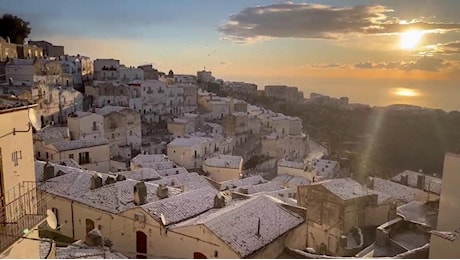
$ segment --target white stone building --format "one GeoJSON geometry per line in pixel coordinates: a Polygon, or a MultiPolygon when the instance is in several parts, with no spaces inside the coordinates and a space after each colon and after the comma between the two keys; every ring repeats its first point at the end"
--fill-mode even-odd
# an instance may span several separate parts
{"type": "Polygon", "coordinates": [[[144,72],[142,69],[133,67],[127,67],[123,65],[121,65],[118,70],[118,80],[124,82],[128,82],[134,80],[144,80],[144,72]]]}
{"type": "Polygon", "coordinates": [[[116,158],[130,159],[135,152],[140,152],[142,143],[141,122],[139,113],[128,108],[115,106],[107,106],[96,110],[96,113],[104,117],[104,134],[106,139],[109,140],[110,152],[111,157],[116,158]]]}
{"type": "Polygon", "coordinates": [[[67,119],[67,125],[70,131],[71,138],[74,140],[85,139],[89,140],[97,138],[101,138],[105,136],[104,131],[104,117],[99,114],[88,112],[77,111],[77,112],[70,114],[67,119]]]}
{"type": "Polygon", "coordinates": [[[243,158],[241,156],[225,155],[219,155],[217,156],[208,158],[203,162],[202,167],[203,171],[208,174],[210,178],[218,182],[222,182],[224,181],[238,179],[242,177],[243,158]]]}
{"type": "Polygon", "coordinates": [[[218,151],[221,142],[219,139],[207,137],[201,137],[193,136],[188,138],[177,138],[175,139],[167,145],[167,154],[170,159],[176,163],[187,169],[201,168],[202,164],[207,157],[212,154],[218,151]]]}
{"type": "Polygon", "coordinates": [[[94,62],[94,79],[97,80],[117,80],[119,77],[120,60],[110,59],[96,59],[94,62]]]}

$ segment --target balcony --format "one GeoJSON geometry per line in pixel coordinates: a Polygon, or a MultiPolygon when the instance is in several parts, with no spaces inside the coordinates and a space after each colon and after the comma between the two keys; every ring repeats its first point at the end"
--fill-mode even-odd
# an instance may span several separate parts
{"type": "Polygon", "coordinates": [[[47,212],[45,194],[41,191],[37,189],[37,184],[34,182],[26,182],[21,186],[16,186],[12,192],[7,193],[3,199],[8,202],[5,206],[0,206],[0,252],[1,252],[13,244],[24,235],[25,230],[30,230],[45,220],[47,216],[47,212]]]}

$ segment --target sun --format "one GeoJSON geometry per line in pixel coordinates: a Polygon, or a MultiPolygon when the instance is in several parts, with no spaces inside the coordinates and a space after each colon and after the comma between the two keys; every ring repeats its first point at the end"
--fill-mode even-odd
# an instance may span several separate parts
{"type": "Polygon", "coordinates": [[[416,30],[411,30],[401,34],[400,43],[400,47],[407,50],[414,49],[423,37],[424,33],[425,35],[424,31],[416,30]]]}
{"type": "Polygon", "coordinates": [[[409,97],[414,97],[419,95],[419,94],[416,90],[408,88],[396,88],[395,90],[394,88],[393,94],[398,95],[396,96],[409,97]]]}

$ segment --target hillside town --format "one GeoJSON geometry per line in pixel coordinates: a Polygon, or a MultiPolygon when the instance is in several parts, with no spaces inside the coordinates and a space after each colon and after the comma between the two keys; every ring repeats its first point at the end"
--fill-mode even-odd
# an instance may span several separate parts
{"type": "Polygon", "coordinates": [[[368,105],[351,103],[347,97],[336,98],[312,92],[307,99],[297,87],[281,85],[258,86],[252,83],[229,81],[217,78],[204,68],[193,75],[160,72],[153,65],[125,66],[121,60],[66,54],[65,48],[45,41],[30,41],[25,44],[15,44],[0,38],[0,77],[1,81],[0,112],[1,191],[0,208],[0,258],[329,258],[338,257],[361,258],[460,258],[460,218],[460,192],[456,185],[459,181],[460,155],[451,153],[445,155],[442,177],[417,171],[405,170],[389,179],[346,171],[342,160],[330,156],[329,148],[309,135],[300,119],[250,103],[251,97],[268,97],[292,104],[314,103],[320,105],[333,105],[345,110],[354,110],[368,105]]]}

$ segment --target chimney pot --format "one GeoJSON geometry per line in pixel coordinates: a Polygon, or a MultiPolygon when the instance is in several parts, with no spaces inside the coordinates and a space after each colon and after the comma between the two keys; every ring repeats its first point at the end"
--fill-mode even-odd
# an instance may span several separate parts
{"type": "Polygon", "coordinates": [[[112,184],[117,182],[116,177],[114,176],[108,176],[106,180],[105,179],[105,184],[107,185],[112,184]]]}
{"type": "Polygon", "coordinates": [[[50,164],[48,162],[44,165],[43,176],[43,177],[45,181],[50,179],[54,177],[55,177],[54,170],[54,166],[50,164]]]}
{"type": "Polygon", "coordinates": [[[142,205],[146,203],[147,201],[147,190],[146,186],[144,182],[138,182],[134,187],[134,203],[137,205],[142,205]]]}
{"type": "Polygon", "coordinates": [[[102,177],[97,175],[98,174],[91,176],[91,184],[90,189],[92,190],[102,187],[103,183],[102,185],[102,177]]]}
{"type": "Polygon", "coordinates": [[[167,186],[163,184],[159,184],[159,185],[157,189],[157,196],[161,199],[167,198],[168,196],[168,188],[167,186]]]}
{"type": "Polygon", "coordinates": [[[214,208],[221,208],[225,207],[225,197],[221,194],[223,193],[219,193],[215,195],[214,200],[214,208]]]}

